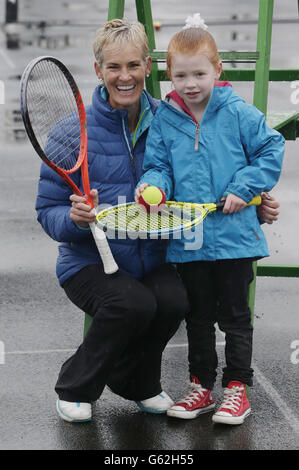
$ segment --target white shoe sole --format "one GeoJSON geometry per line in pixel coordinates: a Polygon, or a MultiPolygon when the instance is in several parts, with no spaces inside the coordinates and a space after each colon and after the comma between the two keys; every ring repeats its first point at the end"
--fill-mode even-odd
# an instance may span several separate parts
{"type": "MultiPolygon", "coordinates": [[[[140,408],[141,411],[153,414],[166,414],[167,410],[168,409],[157,409],[148,407],[144,405],[140,402],[136,401],[136,405],[140,408]]],[[[170,404],[169,406],[171,406],[170,404]]]]}
{"type": "Polygon", "coordinates": [[[56,405],[56,409],[59,416],[64,420],[68,422],[77,423],[87,422],[91,421],[91,416],[88,418],[82,419],[78,419],[72,418],[64,413],[61,409],[59,404],[59,400],[57,400],[56,405]]]}
{"type": "Polygon", "coordinates": [[[236,417],[225,416],[214,414],[212,418],[212,421],[215,423],[225,424],[234,425],[242,424],[247,416],[251,413],[251,409],[249,407],[243,414],[243,415],[236,417]]]}
{"type": "Polygon", "coordinates": [[[201,414],[212,411],[215,407],[215,404],[212,404],[208,406],[203,408],[192,411],[179,410],[175,410],[170,408],[167,412],[167,416],[172,417],[183,419],[193,419],[197,417],[201,414]]]}
{"type": "Polygon", "coordinates": [[[140,409],[144,412],[150,413],[153,414],[166,414],[167,410],[172,406],[174,405],[174,403],[168,395],[163,391],[162,392],[157,395],[157,396],[147,399],[143,401],[135,401],[135,402],[140,409]]]}

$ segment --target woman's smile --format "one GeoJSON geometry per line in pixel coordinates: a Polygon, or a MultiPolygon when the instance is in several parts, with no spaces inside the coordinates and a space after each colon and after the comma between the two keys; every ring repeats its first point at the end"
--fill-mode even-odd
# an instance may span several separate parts
{"type": "Polygon", "coordinates": [[[136,86],[137,85],[117,85],[116,87],[119,92],[123,94],[130,94],[134,89],[135,91],[136,86]]]}

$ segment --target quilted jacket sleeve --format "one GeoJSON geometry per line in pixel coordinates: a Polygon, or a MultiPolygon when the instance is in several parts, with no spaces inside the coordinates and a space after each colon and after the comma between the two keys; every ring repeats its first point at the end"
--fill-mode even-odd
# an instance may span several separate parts
{"type": "Polygon", "coordinates": [[[51,238],[59,242],[70,242],[85,239],[90,236],[89,230],[84,230],[77,226],[70,218],[70,211],[71,203],[69,199],[71,192],[65,182],[52,170],[46,164],[42,163],[36,203],[37,218],[45,231],[51,238]]]}

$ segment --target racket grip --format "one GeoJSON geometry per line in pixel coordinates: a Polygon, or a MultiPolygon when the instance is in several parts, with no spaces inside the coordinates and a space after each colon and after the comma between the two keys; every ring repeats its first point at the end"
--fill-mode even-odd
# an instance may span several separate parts
{"type": "MultiPolygon", "coordinates": [[[[247,206],[251,206],[253,205],[257,206],[261,205],[262,199],[260,195],[254,197],[253,198],[248,204],[247,202],[247,206]]],[[[216,203],[217,209],[218,210],[222,210],[225,204],[225,200],[223,200],[216,203]]]]}
{"type": "Polygon", "coordinates": [[[257,205],[261,205],[262,199],[260,195],[256,196],[247,204],[249,206],[254,205],[259,206],[257,205]]]}
{"type": "Polygon", "coordinates": [[[112,274],[118,271],[118,266],[115,261],[108,243],[106,236],[103,231],[93,222],[89,224],[89,225],[93,235],[96,244],[103,263],[105,274],[112,274]]]}

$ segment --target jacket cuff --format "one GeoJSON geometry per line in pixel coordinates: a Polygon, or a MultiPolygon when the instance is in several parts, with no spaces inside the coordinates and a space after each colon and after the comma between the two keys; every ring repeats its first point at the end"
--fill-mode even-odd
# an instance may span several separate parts
{"type": "Polygon", "coordinates": [[[252,199],[254,197],[251,192],[247,190],[239,185],[234,183],[230,183],[227,188],[223,195],[225,197],[229,195],[229,194],[233,194],[239,197],[245,201],[247,203],[249,203],[252,199]]]}
{"type": "Polygon", "coordinates": [[[75,223],[74,222],[75,227],[82,231],[89,231],[91,230],[89,226],[87,227],[82,227],[78,225],[75,223]]]}

